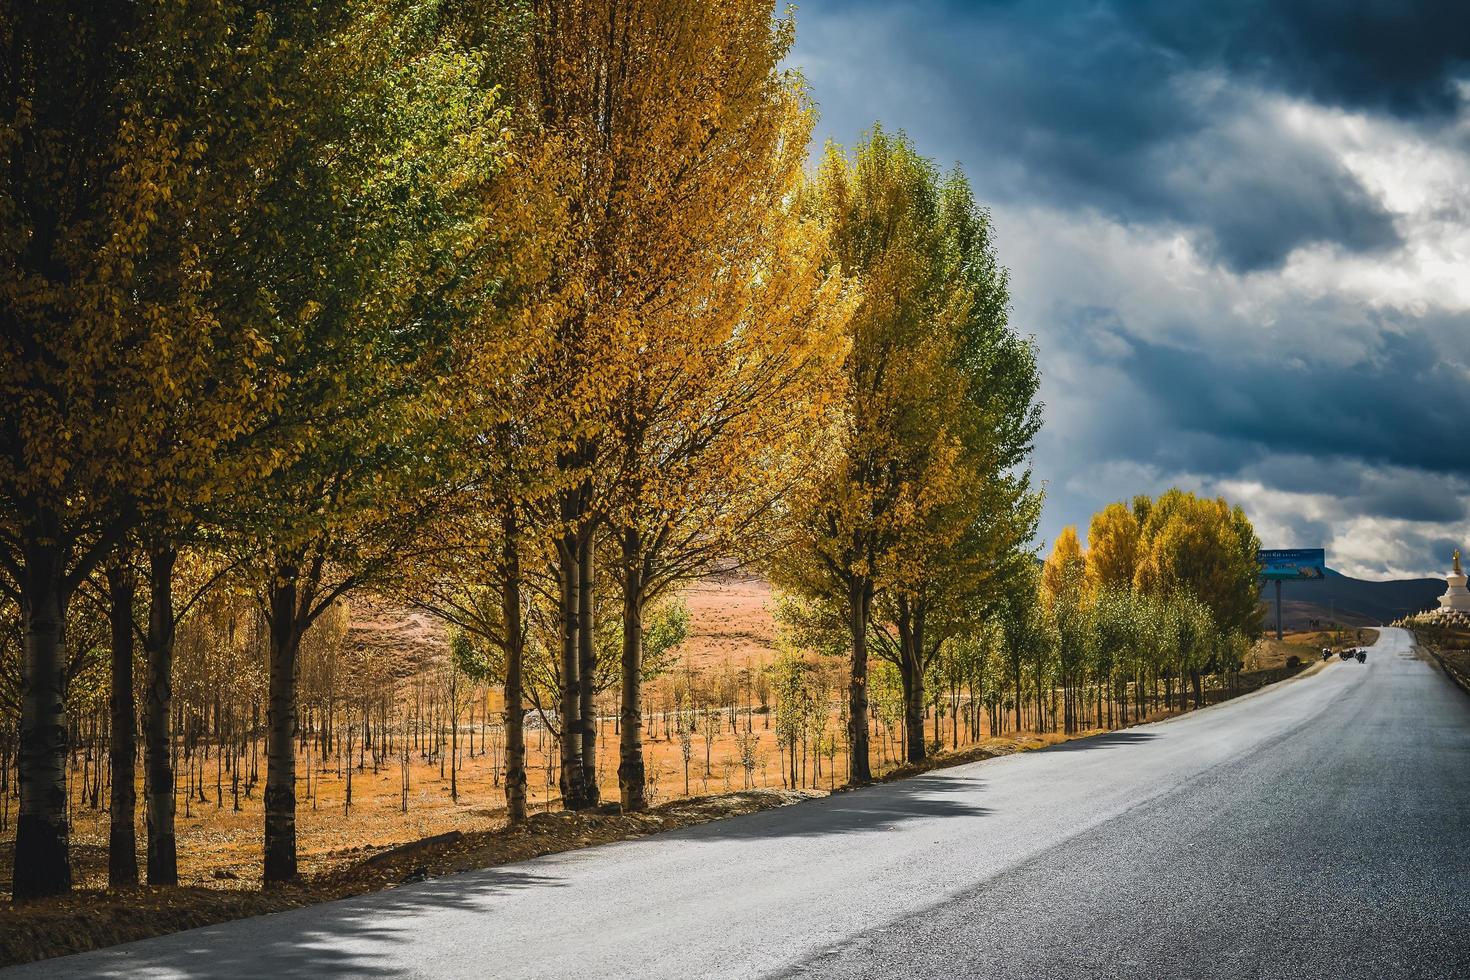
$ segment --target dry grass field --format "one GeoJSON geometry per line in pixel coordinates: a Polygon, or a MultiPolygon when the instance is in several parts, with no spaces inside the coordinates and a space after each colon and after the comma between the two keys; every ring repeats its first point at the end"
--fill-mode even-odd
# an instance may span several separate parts
{"type": "MultiPolygon", "coordinates": [[[[351,805],[347,805],[348,773],[340,760],[298,755],[298,841],[302,873],[315,876],[352,864],[389,847],[451,831],[480,832],[504,826],[505,811],[500,775],[503,758],[498,730],[482,723],[501,709],[493,691],[474,709],[474,725],[462,720],[455,800],[445,758],[428,762],[419,751],[410,754],[407,807],[403,805],[401,767],[396,758],[374,769],[370,754],[351,773],[351,805]]],[[[186,765],[180,764],[176,825],[181,883],[209,888],[246,889],[259,887],[263,818],[262,785],[249,786],[247,761],[237,807],[230,779],[204,744],[192,790],[186,765]]],[[[655,802],[753,788],[781,788],[784,784],[770,716],[753,705],[737,714],[733,731],[727,713],[719,730],[694,734],[686,795],[683,747],[655,702],[654,716],[647,723],[647,754],[655,802]],[[746,771],[740,741],[754,741],[754,766],[746,771]]],[[[770,661],[774,637],[769,585],[759,579],[724,579],[696,585],[684,595],[690,612],[689,635],[680,652],[680,665],[699,671],[759,669],[770,661]]],[[[77,886],[99,889],[105,885],[108,820],[104,798],[97,807],[73,796],[72,845],[77,886]]],[[[554,810],[559,802],[553,772],[555,742],[531,716],[527,742],[532,810],[554,810]]],[[[402,617],[388,624],[372,609],[349,632],[349,644],[368,634],[390,649],[409,643],[427,642],[438,631],[419,617],[402,617]]],[[[617,736],[610,703],[601,721],[598,762],[603,801],[616,801],[617,736]]],[[[14,800],[6,797],[5,831],[0,832],[0,890],[8,888],[14,828],[14,800]]],[[[835,785],[831,758],[809,758],[801,782],[810,787],[835,785]]],[[[78,757],[71,778],[80,787],[85,767],[97,763],[78,757]]],[[[839,774],[847,764],[840,752],[835,761],[839,774]]],[[[264,757],[258,760],[259,779],[264,779],[264,757]]]]}
{"type": "Polygon", "coordinates": [[[682,594],[690,615],[689,635],[681,653],[695,668],[717,668],[721,666],[750,664],[760,666],[768,662],[773,652],[775,641],[775,625],[770,609],[774,594],[770,584],[763,579],[752,577],[727,577],[695,583],[682,594]]]}

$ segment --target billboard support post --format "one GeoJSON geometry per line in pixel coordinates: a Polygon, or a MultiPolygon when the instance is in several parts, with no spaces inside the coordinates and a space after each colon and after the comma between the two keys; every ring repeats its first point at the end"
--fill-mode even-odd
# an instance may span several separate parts
{"type": "Polygon", "coordinates": [[[1282,613],[1282,602],[1281,598],[1282,588],[1282,583],[1280,579],[1274,581],[1275,588],[1276,610],[1276,637],[1280,642],[1283,638],[1282,613]]]}

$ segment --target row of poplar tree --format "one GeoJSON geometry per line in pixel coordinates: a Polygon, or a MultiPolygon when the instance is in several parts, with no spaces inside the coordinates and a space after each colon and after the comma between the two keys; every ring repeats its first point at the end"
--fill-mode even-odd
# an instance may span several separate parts
{"type": "Polygon", "coordinates": [[[813,107],[799,75],[785,66],[796,26],[768,0],[351,0],[338,4],[234,0],[0,4],[0,405],[0,587],[16,622],[20,785],[13,891],[18,900],[69,889],[66,702],[81,650],[67,635],[81,601],[106,610],[110,657],[111,879],[136,880],[133,732],[141,730],[149,881],[176,882],[169,703],[177,626],[220,588],[254,599],[267,642],[264,881],[294,878],[298,680],[303,639],[349,592],[394,592],[442,617],[491,665],[505,693],[505,790],[510,821],[526,819],[527,653],[553,665],[563,805],[596,806],[597,650],[616,625],[620,805],[646,807],[642,717],[646,613],[681,582],[741,563],[759,564],[792,597],[797,623],[846,640],[851,781],[869,779],[868,644],[889,642],[905,679],[906,710],[923,716],[925,667],[938,651],[1034,581],[1038,497],[1027,462],[1040,419],[1034,349],[1007,324],[1008,288],[987,217],[960,172],[942,173],[906,140],[875,127],[852,154],[834,146],[809,167],[813,107]],[[141,723],[134,702],[134,668],[143,671],[141,723]]]}
{"type": "Polygon", "coordinates": [[[1064,528],[1040,572],[1040,624],[1055,650],[1055,668],[1062,699],[1062,726],[1070,733],[1086,725],[1088,715],[1099,726],[1106,706],[1109,728],[1117,715],[1127,724],[1129,695],[1134,699],[1134,718],[1146,715],[1145,699],[1162,685],[1165,706],[1183,709],[1187,682],[1196,708],[1204,705],[1204,676],[1210,674],[1236,675],[1260,630],[1263,611],[1258,598],[1257,535],[1242,508],[1174,489],[1154,498],[1140,494],[1129,503],[1112,503],[1094,515],[1088,529],[1089,550],[1082,550],[1074,527],[1064,528]]]}
{"type": "MultiPolygon", "coordinates": [[[[1256,557],[1259,540],[1241,508],[1175,489],[1154,498],[1144,495],[1109,505],[1092,517],[1085,551],[1074,527],[1063,528],[1044,564],[1030,559],[995,569],[1002,573],[971,591],[916,593],[894,578],[880,579],[878,612],[871,616],[862,639],[878,658],[870,713],[903,737],[903,760],[920,763],[944,738],[942,718],[949,717],[951,743],[958,746],[962,721],[968,738],[1005,729],[1073,732],[1135,723],[1158,711],[1203,706],[1208,674],[1234,687],[1261,624],[1256,557]],[[933,717],[932,738],[926,732],[926,717],[933,717]]],[[[853,648],[840,593],[787,595],[776,612],[788,642],[772,669],[776,678],[778,733],[794,744],[810,721],[799,693],[811,666],[804,649],[844,656],[853,648]]],[[[950,550],[936,547],[932,561],[953,561],[950,550]]],[[[862,726],[852,726],[850,707],[843,711],[853,738],[862,726]]]]}

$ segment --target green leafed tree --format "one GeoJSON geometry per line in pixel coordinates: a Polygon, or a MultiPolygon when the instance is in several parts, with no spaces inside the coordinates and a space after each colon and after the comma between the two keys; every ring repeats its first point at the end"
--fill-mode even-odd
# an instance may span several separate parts
{"type": "Polygon", "coordinates": [[[904,138],[875,127],[851,156],[831,146],[807,192],[807,207],[828,226],[834,263],[861,286],[861,301],[850,322],[844,400],[833,416],[830,451],[821,461],[810,492],[793,508],[794,543],[773,566],[778,583],[814,602],[828,603],[847,628],[851,657],[849,708],[852,781],[870,779],[866,726],[869,641],[876,625],[889,631],[878,649],[899,665],[911,718],[909,758],[924,757],[922,727],[911,720],[922,708],[924,670],[941,644],[979,616],[999,580],[1017,567],[1016,554],[1033,532],[1036,502],[1024,463],[1040,418],[1033,403],[1037,381],[1033,351],[1007,326],[1005,274],[997,262],[987,219],[960,173],[945,177],[904,138]]]}
{"type": "Polygon", "coordinates": [[[447,502],[456,429],[445,426],[455,354],[454,335],[495,294],[501,229],[486,204],[507,154],[506,118],[482,55],[467,47],[441,4],[364,0],[341,9],[330,33],[306,57],[291,97],[296,125],[289,162],[259,194],[239,266],[224,287],[252,298],[242,315],[265,316],[273,335],[274,364],[287,383],[267,418],[246,444],[270,455],[277,465],[227,502],[234,542],[253,570],[269,631],[269,671],[264,880],[270,884],[296,876],[295,795],[296,663],[304,634],[343,594],[381,580],[411,553],[433,511],[447,502]]]}

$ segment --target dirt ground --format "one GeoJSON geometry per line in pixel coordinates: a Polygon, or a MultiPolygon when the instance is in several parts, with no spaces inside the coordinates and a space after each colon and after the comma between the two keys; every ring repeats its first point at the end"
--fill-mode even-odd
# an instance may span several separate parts
{"type": "MultiPolygon", "coordinates": [[[[499,774],[503,759],[497,733],[480,723],[501,708],[493,693],[476,711],[475,731],[462,728],[456,801],[452,797],[447,769],[416,754],[411,759],[407,808],[402,806],[400,766],[393,758],[375,771],[371,759],[352,773],[352,806],[346,806],[347,780],[339,761],[298,756],[298,848],[303,873],[318,874],[398,844],[452,831],[479,832],[502,827],[505,813],[499,774]]],[[[259,887],[263,819],[262,785],[243,790],[236,810],[228,772],[221,774],[215,759],[204,758],[201,792],[186,793],[190,777],[180,763],[176,826],[181,884],[234,890],[259,887]]],[[[684,762],[677,737],[666,732],[661,719],[650,719],[646,751],[654,801],[751,788],[782,788],[779,755],[767,716],[754,711],[738,718],[737,728],[751,727],[759,764],[747,780],[735,736],[727,722],[708,745],[702,733],[694,736],[689,771],[689,794],[685,793],[684,762]]],[[[759,579],[730,577],[694,585],[685,595],[691,620],[681,659],[701,671],[720,666],[761,668],[772,656],[774,625],[769,608],[771,586],[759,579]]],[[[95,889],[105,884],[108,828],[104,799],[96,809],[74,797],[71,838],[76,885],[95,889]]],[[[555,808],[559,797],[549,772],[556,746],[547,732],[538,727],[527,733],[532,810],[555,808]]],[[[598,762],[602,799],[616,800],[617,738],[609,704],[600,731],[598,762]]],[[[14,829],[14,799],[5,800],[11,810],[0,822],[0,890],[8,890],[14,829]]],[[[809,766],[806,782],[824,784],[833,783],[824,758],[809,766]]],[[[412,639],[434,632],[415,622],[412,639]]],[[[388,629],[369,620],[359,628],[388,629]]],[[[391,633],[405,633],[406,627],[395,621],[391,633]]],[[[71,775],[80,787],[80,766],[71,775]]],[[[262,781],[265,762],[257,762],[262,781]]]]}
{"type": "Polygon", "coordinates": [[[775,643],[775,625],[771,608],[774,593],[768,581],[753,577],[724,577],[696,583],[684,591],[683,597],[690,614],[689,634],[681,653],[696,669],[724,666],[764,666],[773,655],[775,643]]]}
{"type": "Polygon", "coordinates": [[[1278,641],[1271,634],[1256,642],[1246,660],[1246,670],[1265,670],[1283,667],[1290,657],[1296,656],[1304,666],[1321,659],[1321,650],[1326,647],[1337,651],[1346,647],[1369,646],[1377,639],[1377,630],[1369,627],[1358,628],[1354,627],[1338,630],[1298,631],[1285,633],[1283,640],[1278,641]]]}

